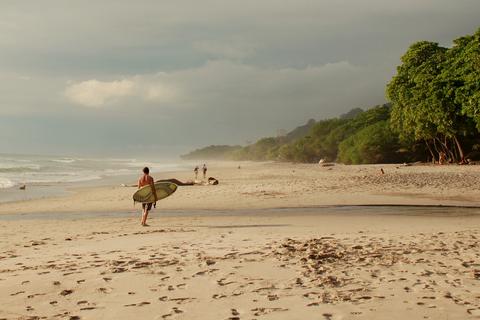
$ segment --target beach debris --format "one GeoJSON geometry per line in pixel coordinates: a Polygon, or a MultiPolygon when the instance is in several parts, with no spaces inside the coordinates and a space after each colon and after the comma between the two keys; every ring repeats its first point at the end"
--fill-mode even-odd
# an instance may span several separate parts
{"type": "Polygon", "coordinates": [[[21,186],[18,188],[21,190],[26,190],[26,185],[25,184],[21,186]]]}
{"type": "Polygon", "coordinates": [[[218,185],[219,183],[219,182],[216,178],[212,177],[209,177],[208,180],[208,184],[213,185],[218,185]]]}
{"type": "Polygon", "coordinates": [[[380,168],[380,171],[382,175],[385,174],[384,169],[382,168],[380,168]]]}
{"type": "Polygon", "coordinates": [[[208,266],[213,265],[217,262],[211,259],[208,259],[205,261],[208,266]]]}
{"type": "Polygon", "coordinates": [[[333,163],[322,163],[321,166],[324,167],[332,167],[336,165],[333,163]]]}

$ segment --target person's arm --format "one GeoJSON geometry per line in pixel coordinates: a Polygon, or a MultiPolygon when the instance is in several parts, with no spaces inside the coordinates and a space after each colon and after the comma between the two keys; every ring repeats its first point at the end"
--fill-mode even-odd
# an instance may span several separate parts
{"type": "Polygon", "coordinates": [[[141,179],[139,179],[137,183],[137,186],[139,190],[141,187],[141,179]]]}

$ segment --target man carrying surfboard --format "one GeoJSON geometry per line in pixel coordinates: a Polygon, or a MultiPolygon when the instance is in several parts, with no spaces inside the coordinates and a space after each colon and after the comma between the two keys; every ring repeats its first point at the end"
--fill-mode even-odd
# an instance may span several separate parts
{"type": "Polygon", "coordinates": [[[149,174],[149,169],[150,168],[146,167],[143,170],[143,176],[140,177],[138,183],[138,187],[139,189],[145,186],[150,185],[152,191],[153,191],[155,202],[151,203],[142,203],[143,212],[142,216],[141,225],[143,226],[147,226],[146,222],[148,215],[149,212],[152,208],[152,206],[156,206],[156,201],[157,203],[158,199],[155,186],[154,185],[154,179],[149,174]]]}

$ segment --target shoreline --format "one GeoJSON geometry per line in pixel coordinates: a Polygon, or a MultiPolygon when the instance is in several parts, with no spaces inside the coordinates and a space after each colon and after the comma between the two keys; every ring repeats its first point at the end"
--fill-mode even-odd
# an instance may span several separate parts
{"type": "MultiPolygon", "coordinates": [[[[187,186],[179,187],[176,193],[158,203],[158,210],[210,210],[288,208],[296,208],[322,206],[376,206],[380,205],[401,206],[409,205],[420,206],[480,207],[477,192],[472,186],[480,185],[480,166],[416,166],[402,167],[398,165],[364,165],[323,167],[316,165],[276,163],[244,163],[241,169],[237,169],[237,163],[213,163],[208,175],[219,179],[219,186],[187,186]],[[380,167],[385,170],[385,175],[379,174],[380,167]]],[[[0,214],[44,212],[122,212],[136,210],[130,197],[136,188],[119,186],[121,182],[128,184],[134,182],[137,176],[127,175],[104,180],[97,180],[91,185],[84,183],[64,186],[66,195],[0,203],[0,214]]],[[[155,179],[175,178],[184,181],[192,179],[192,173],[184,171],[154,172],[155,179]]]]}

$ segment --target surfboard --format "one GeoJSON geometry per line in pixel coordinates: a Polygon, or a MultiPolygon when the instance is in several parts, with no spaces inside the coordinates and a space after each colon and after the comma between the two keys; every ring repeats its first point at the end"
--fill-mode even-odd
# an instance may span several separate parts
{"type": "MultiPolygon", "coordinates": [[[[154,184],[157,195],[157,199],[160,200],[165,198],[169,196],[175,192],[177,188],[177,184],[166,182],[157,182],[154,184]]],[[[146,203],[151,203],[155,202],[154,196],[150,184],[137,190],[133,195],[133,199],[135,202],[146,203]]]]}

